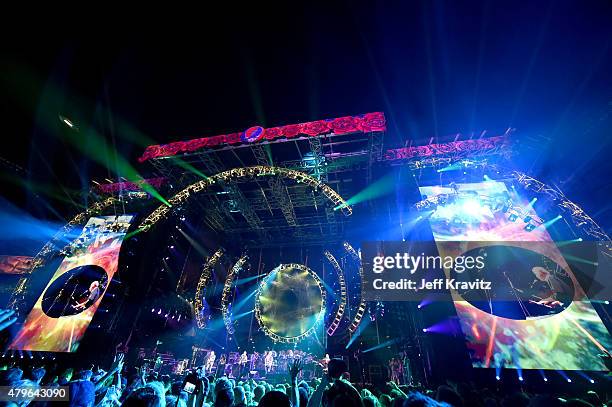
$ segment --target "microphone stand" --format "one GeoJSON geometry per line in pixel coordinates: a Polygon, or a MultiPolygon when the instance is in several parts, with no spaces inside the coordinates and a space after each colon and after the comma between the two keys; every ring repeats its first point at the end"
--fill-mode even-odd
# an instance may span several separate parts
{"type": "Polygon", "coordinates": [[[505,276],[509,283],[512,291],[518,302],[520,307],[524,314],[525,318],[531,316],[527,310],[527,309],[523,303],[518,293],[518,292],[522,292],[522,291],[514,287],[514,286],[511,280],[507,275],[505,271],[503,271],[503,275],[505,276]]]}

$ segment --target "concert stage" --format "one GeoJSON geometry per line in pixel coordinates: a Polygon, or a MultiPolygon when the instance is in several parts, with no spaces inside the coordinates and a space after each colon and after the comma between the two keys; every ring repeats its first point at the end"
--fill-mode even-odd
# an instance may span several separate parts
{"type": "Polygon", "coordinates": [[[585,285],[583,269],[566,249],[577,242],[591,242],[605,259],[612,255],[610,238],[594,219],[559,188],[531,175],[520,157],[541,141],[525,138],[515,129],[410,141],[402,146],[386,140],[386,114],[375,112],[266,128],[256,125],[243,131],[146,147],[137,164],[146,178],[137,182],[100,183],[90,188],[91,206],[74,216],[26,265],[29,271],[18,275],[9,305],[19,313],[20,322],[3,357],[56,357],[74,360],[85,354],[95,354],[100,348],[126,351],[133,362],[167,373],[181,373],[194,366],[204,366],[208,375],[283,381],[293,361],[303,362],[302,378],[308,380],[321,375],[330,357],[347,361],[351,380],[362,383],[438,383],[450,378],[513,382],[549,380],[598,381],[609,369],[601,355],[611,348],[608,294],[585,285]],[[379,241],[428,242],[442,255],[506,256],[489,277],[517,297],[488,298],[483,302],[469,300],[469,293],[456,289],[419,300],[365,300],[363,289],[370,264],[364,259],[363,243],[379,241]],[[496,255],[493,242],[508,244],[513,249],[496,255]],[[463,249],[450,248],[445,242],[466,243],[463,249]]]}

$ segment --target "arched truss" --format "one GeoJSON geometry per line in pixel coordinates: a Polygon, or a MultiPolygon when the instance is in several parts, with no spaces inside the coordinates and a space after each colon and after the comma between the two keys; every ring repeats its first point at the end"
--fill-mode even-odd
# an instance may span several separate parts
{"type": "Polygon", "coordinates": [[[204,290],[210,279],[212,270],[224,254],[224,248],[219,248],[207,261],[204,266],[198,282],[194,300],[194,310],[197,327],[201,329],[205,327],[206,322],[202,315],[203,308],[204,290]]]}
{"type": "Polygon", "coordinates": [[[360,260],[359,255],[355,249],[347,242],[343,242],[343,246],[345,249],[354,260],[359,262],[360,260]]]}
{"type": "Polygon", "coordinates": [[[169,199],[170,206],[166,205],[161,205],[152,212],[147,218],[143,220],[139,227],[140,230],[147,230],[154,224],[165,216],[170,210],[171,206],[178,205],[188,200],[191,195],[208,188],[212,185],[243,178],[252,178],[266,176],[278,176],[292,179],[299,183],[307,184],[316,190],[320,190],[327,198],[347,216],[352,214],[352,208],[334,189],[311,176],[302,172],[280,167],[262,166],[252,166],[250,167],[236,168],[218,173],[188,186],[169,199]]]}
{"type": "Polygon", "coordinates": [[[231,318],[229,307],[231,296],[232,289],[235,278],[249,257],[245,253],[234,265],[230,270],[227,276],[224,286],[222,294],[221,303],[222,314],[224,323],[228,334],[231,335],[234,333],[234,329],[231,318]]]}
{"type": "Polygon", "coordinates": [[[324,318],[324,312],[326,305],[326,293],[321,280],[318,275],[309,268],[301,264],[282,264],[278,271],[282,271],[286,268],[292,268],[307,272],[315,280],[321,295],[321,309],[314,324],[307,330],[298,336],[289,337],[279,335],[269,329],[262,320],[260,298],[261,291],[267,282],[269,277],[272,273],[262,280],[257,290],[255,308],[255,315],[259,325],[264,333],[275,342],[286,343],[297,343],[311,335],[315,332],[317,326],[324,318]]]}
{"type": "Polygon", "coordinates": [[[336,270],[340,287],[340,303],[336,312],[333,320],[330,324],[327,330],[327,335],[332,336],[340,324],[344,315],[347,302],[347,289],[343,271],[339,264],[333,255],[327,250],[325,250],[324,255],[329,261],[332,265],[335,270],[336,270]]]}
{"type": "Polygon", "coordinates": [[[519,171],[512,171],[511,174],[518,183],[522,185],[526,189],[539,193],[545,194],[552,198],[558,207],[564,212],[569,213],[575,226],[579,228],[586,234],[594,238],[599,241],[606,242],[607,249],[612,249],[610,238],[602,228],[579,206],[567,198],[562,192],[539,181],[519,171]]]}
{"type": "MultiPolygon", "coordinates": [[[[253,166],[242,168],[236,168],[219,173],[190,185],[168,200],[171,206],[179,204],[186,201],[191,195],[200,192],[214,184],[220,183],[234,179],[247,178],[262,176],[278,176],[292,179],[299,183],[307,184],[316,190],[320,190],[327,198],[347,216],[352,214],[352,208],[347,203],[335,190],[311,176],[302,172],[280,167],[262,166],[253,166]]],[[[51,254],[62,249],[57,246],[57,242],[75,226],[82,223],[89,217],[100,213],[120,200],[114,197],[109,197],[101,201],[93,203],[84,211],[78,214],[53,236],[51,240],[44,245],[32,261],[32,271],[45,264],[51,254]]],[[[139,226],[139,230],[148,230],[169,212],[170,206],[166,205],[161,205],[152,212],[139,226]]],[[[20,297],[26,291],[29,274],[21,278],[12,294],[9,307],[14,308],[20,297]]]]}
{"type": "MultiPolygon", "coordinates": [[[[502,167],[488,163],[486,159],[481,160],[465,160],[459,161],[465,168],[480,169],[492,173],[498,173],[497,178],[508,179],[512,179],[528,190],[547,195],[564,213],[569,213],[574,225],[587,235],[592,237],[598,241],[605,242],[605,246],[611,256],[612,244],[610,238],[604,230],[578,205],[567,198],[561,191],[542,182],[520,171],[506,169],[502,167]]],[[[421,209],[425,209],[439,203],[436,201],[438,196],[434,196],[418,202],[414,205],[417,210],[421,209]]],[[[434,168],[437,164],[430,164],[434,168]]],[[[441,195],[439,199],[445,199],[441,195]]]]}
{"type": "Polygon", "coordinates": [[[55,245],[64,236],[70,232],[75,226],[84,222],[89,217],[100,213],[105,209],[118,202],[118,199],[113,197],[109,197],[104,200],[99,202],[96,202],[91,205],[84,211],[78,214],[59,230],[43,247],[36,255],[32,263],[32,270],[43,265],[46,261],[47,256],[59,248],[55,245]]]}
{"type": "MultiPolygon", "coordinates": [[[[361,295],[361,299],[354,318],[350,325],[348,329],[351,334],[355,332],[359,326],[362,320],[365,313],[367,307],[367,303],[363,299],[363,295],[361,295]]],[[[362,288],[364,277],[363,268],[359,256],[355,250],[348,242],[344,242],[343,245],[346,250],[354,260],[358,262],[359,267],[360,283],[360,288],[362,288]]]]}

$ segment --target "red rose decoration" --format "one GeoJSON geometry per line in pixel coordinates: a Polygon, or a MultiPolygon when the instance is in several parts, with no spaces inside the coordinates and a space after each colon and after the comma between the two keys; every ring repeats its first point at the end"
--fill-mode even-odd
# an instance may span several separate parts
{"type": "Polygon", "coordinates": [[[291,125],[283,126],[282,129],[283,135],[288,138],[292,138],[297,136],[301,131],[301,125],[297,124],[293,124],[295,125],[291,125]]]}
{"type": "Polygon", "coordinates": [[[165,146],[165,156],[173,156],[180,152],[183,147],[183,143],[181,142],[174,142],[176,143],[171,143],[165,146]]]}
{"type": "Polygon", "coordinates": [[[225,135],[225,143],[232,145],[235,144],[239,144],[242,142],[241,137],[241,133],[233,133],[225,135]]]}
{"type": "Polygon", "coordinates": [[[468,151],[473,150],[476,145],[476,141],[474,140],[463,140],[465,141],[461,141],[457,142],[456,147],[457,147],[457,151],[468,151]]]}
{"type": "Polygon", "coordinates": [[[396,153],[397,153],[397,150],[387,150],[384,155],[384,159],[387,160],[395,160],[399,158],[396,153]]]}
{"type": "Polygon", "coordinates": [[[273,140],[278,138],[282,136],[283,134],[282,129],[278,127],[274,127],[272,128],[266,128],[264,132],[264,138],[268,140],[273,140]]]}
{"type": "Polygon", "coordinates": [[[357,130],[357,126],[356,119],[352,117],[348,116],[347,117],[343,117],[335,119],[331,122],[331,127],[334,133],[338,135],[354,132],[357,130]]]}
{"type": "Polygon", "coordinates": [[[143,156],[139,158],[140,163],[141,162],[158,157],[163,156],[163,153],[162,146],[156,145],[152,146],[148,146],[145,150],[143,156]]]}
{"type": "Polygon", "coordinates": [[[454,149],[453,146],[447,143],[443,143],[445,144],[437,144],[437,153],[441,154],[445,154],[453,152],[454,149]]]}
{"type": "Polygon", "coordinates": [[[177,153],[182,152],[188,151],[187,148],[187,142],[184,142],[183,141],[179,142],[172,143],[174,147],[174,148],[177,153]]]}
{"type": "Polygon", "coordinates": [[[329,132],[329,127],[328,123],[322,120],[318,120],[320,121],[315,121],[302,124],[302,132],[310,136],[315,136],[329,132]]]}
{"type": "Polygon", "coordinates": [[[408,148],[403,148],[401,149],[402,153],[402,158],[406,159],[415,157],[417,155],[417,151],[418,152],[416,147],[406,147],[408,148]]]}
{"type": "Polygon", "coordinates": [[[423,146],[418,146],[416,152],[417,150],[417,155],[421,157],[425,157],[433,155],[433,149],[431,148],[427,145],[423,146]]]}
{"type": "Polygon", "coordinates": [[[195,151],[201,148],[206,145],[205,139],[199,138],[201,139],[196,139],[185,142],[184,151],[191,152],[195,151]]]}
{"type": "Polygon", "coordinates": [[[386,121],[383,112],[375,112],[366,114],[359,119],[359,126],[360,130],[364,132],[379,131],[386,131],[386,121]]]}

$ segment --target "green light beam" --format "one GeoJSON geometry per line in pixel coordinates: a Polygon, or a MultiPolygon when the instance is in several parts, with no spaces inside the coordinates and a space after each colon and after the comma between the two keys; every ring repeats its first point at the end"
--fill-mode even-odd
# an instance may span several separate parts
{"type": "Polygon", "coordinates": [[[336,206],[334,210],[342,209],[342,208],[384,196],[394,191],[395,187],[395,177],[393,173],[386,174],[387,175],[372,183],[352,197],[346,200],[347,203],[336,206]]]}

